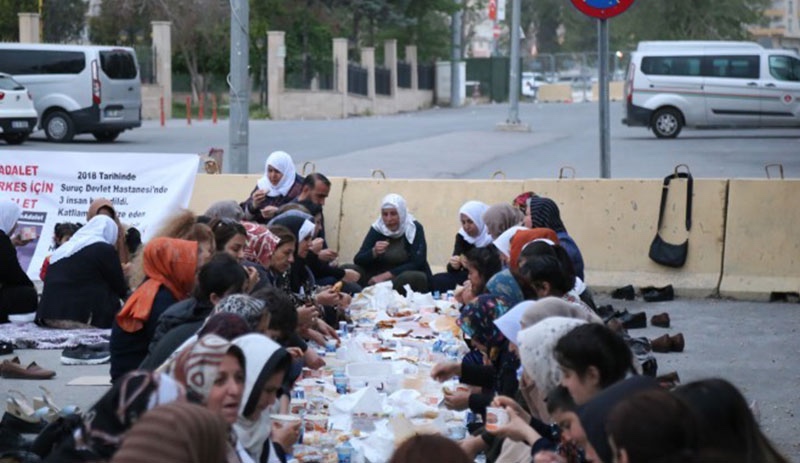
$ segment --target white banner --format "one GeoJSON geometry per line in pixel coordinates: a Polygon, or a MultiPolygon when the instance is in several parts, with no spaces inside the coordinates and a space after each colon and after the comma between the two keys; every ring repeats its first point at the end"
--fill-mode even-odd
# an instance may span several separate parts
{"type": "Polygon", "coordinates": [[[16,231],[26,238],[37,236],[32,242],[17,249],[21,266],[33,280],[38,280],[40,267],[45,257],[52,253],[55,223],[74,222],[85,224],[89,206],[95,198],[107,198],[113,203],[122,223],[137,228],[145,238],[149,229],[156,229],[161,220],[178,209],[188,207],[200,158],[195,154],[127,153],[95,153],[16,151],[3,151],[0,160],[0,198],[14,200],[24,209],[16,231]]]}
{"type": "Polygon", "coordinates": [[[506,0],[497,0],[497,21],[500,22],[504,22],[506,19],[506,0]]]}

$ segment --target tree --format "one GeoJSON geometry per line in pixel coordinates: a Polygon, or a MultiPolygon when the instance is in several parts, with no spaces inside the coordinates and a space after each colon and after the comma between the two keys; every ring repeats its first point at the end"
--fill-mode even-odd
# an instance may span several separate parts
{"type": "Polygon", "coordinates": [[[100,7],[100,12],[98,16],[90,18],[89,25],[89,37],[91,42],[97,44],[112,44],[127,45],[135,41],[136,36],[144,37],[148,36],[151,27],[150,23],[154,18],[152,10],[144,0],[103,0],[100,7]]]}
{"type": "Polygon", "coordinates": [[[19,38],[19,26],[18,13],[25,12],[33,13],[38,12],[38,0],[0,0],[0,41],[18,42],[19,38]]]}
{"type": "Polygon", "coordinates": [[[66,43],[73,42],[81,38],[85,25],[85,18],[88,6],[84,0],[50,0],[43,3],[42,19],[43,23],[43,41],[49,43],[66,43]]]}

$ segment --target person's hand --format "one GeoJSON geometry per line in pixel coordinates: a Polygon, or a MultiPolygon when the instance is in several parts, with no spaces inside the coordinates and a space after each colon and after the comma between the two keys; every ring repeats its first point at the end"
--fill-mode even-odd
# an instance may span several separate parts
{"type": "Polygon", "coordinates": [[[520,406],[518,402],[511,398],[506,396],[496,396],[492,402],[492,407],[498,407],[503,408],[507,410],[512,410],[516,415],[520,416],[525,423],[529,423],[532,417],[520,406]]]}
{"type": "Polygon", "coordinates": [[[450,362],[446,363],[439,363],[434,366],[431,371],[431,376],[435,381],[443,382],[455,376],[460,374],[461,368],[461,364],[454,362],[450,362]]]}
{"type": "Polygon", "coordinates": [[[351,269],[346,269],[344,270],[345,274],[342,279],[343,281],[351,283],[356,283],[360,280],[361,276],[361,275],[358,271],[351,269]]]}
{"type": "Polygon", "coordinates": [[[373,249],[373,253],[374,253],[376,257],[381,255],[384,254],[389,245],[389,241],[377,241],[374,246],[373,249]]]}
{"type": "Polygon", "coordinates": [[[460,292],[454,294],[456,301],[462,304],[466,304],[472,301],[475,297],[471,283],[468,279],[463,285],[460,292]]]}
{"type": "Polygon", "coordinates": [[[248,293],[252,292],[260,280],[259,274],[255,267],[247,266],[243,266],[244,269],[247,275],[247,279],[244,286],[243,291],[244,293],[248,293]]]}
{"type": "Polygon", "coordinates": [[[330,249],[321,249],[317,254],[319,259],[324,262],[332,262],[338,257],[338,253],[330,249]]]}
{"type": "Polygon", "coordinates": [[[341,308],[348,308],[352,301],[352,296],[346,293],[340,293],[340,301],[338,307],[341,308]]]}
{"type": "Polygon", "coordinates": [[[262,217],[266,219],[270,219],[274,217],[278,209],[278,207],[274,206],[266,206],[260,210],[262,217]]]}
{"type": "Polygon", "coordinates": [[[316,307],[311,305],[305,305],[297,308],[298,316],[298,326],[313,326],[315,320],[318,316],[319,313],[316,307]]]}
{"type": "Polygon", "coordinates": [[[449,266],[456,270],[460,270],[462,266],[461,256],[451,256],[449,260],[449,266]]]}
{"type": "Polygon", "coordinates": [[[368,285],[372,285],[380,283],[386,281],[391,280],[393,277],[392,273],[387,271],[387,272],[382,273],[373,277],[368,281],[368,285]]]}
{"type": "Polygon", "coordinates": [[[462,450],[467,454],[469,461],[474,460],[479,453],[486,448],[486,444],[480,436],[470,436],[458,443],[462,450]]]}
{"type": "Polygon", "coordinates": [[[533,463],[566,463],[566,459],[559,455],[551,451],[547,450],[542,450],[544,451],[537,452],[533,459],[533,463]]]}
{"type": "Polygon", "coordinates": [[[319,255],[322,250],[323,250],[324,240],[321,238],[314,238],[311,242],[309,248],[309,250],[315,254],[319,255]]]}
{"type": "Polygon", "coordinates": [[[328,287],[328,288],[324,290],[317,293],[314,298],[316,303],[325,306],[337,306],[340,302],[340,293],[333,290],[332,287],[328,287]]]}
{"type": "Polygon", "coordinates": [[[261,189],[256,189],[253,193],[251,197],[253,206],[256,207],[262,202],[266,199],[266,191],[261,189]]]}
{"type": "Polygon", "coordinates": [[[274,421],[272,423],[272,432],[270,438],[273,442],[280,444],[283,449],[287,454],[291,453],[292,446],[297,442],[300,436],[300,427],[302,423],[299,419],[296,423],[286,423],[274,421]]]}
{"type": "Polygon", "coordinates": [[[26,245],[32,241],[34,241],[32,239],[28,239],[26,240],[22,239],[19,235],[14,235],[11,239],[12,244],[16,247],[21,247],[26,245]]]}
{"type": "Polygon", "coordinates": [[[297,347],[285,347],[285,350],[289,353],[293,360],[294,359],[298,359],[302,357],[303,357],[304,353],[303,353],[302,349],[301,349],[297,347]]]}
{"type": "Polygon", "coordinates": [[[317,319],[316,325],[314,328],[324,336],[333,338],[340,342],[340,339],[335,329],[329,325],[323,320],[317,319]]]}
{"type": "Polygon", "coordinates": [[[325,366],[326,364],[323,358],[320,357],[314,349],[309,348],[305,351],[304,356],[304,360],[305,366],[313,370],[319,369],[325,366]]]}
{"type": "Polygon", "coordinates": [[[444,395],[444,403],[447,408],[453,410],[461,411],[467,409],[469,406],[469,402],[470,392],[465,390],[457,390],[450,394],[446,393],[444,395]]]}
{"type": "Polygon", "coordinates": [[[506,424],[498,427],[496,431],[488,431],[500,437],[507,438],[517,442],[523,442],[529,445],[531,445],[541,437],[528,423],[510,408],[506,408],[509,418],[509,422],[506,424]]]}

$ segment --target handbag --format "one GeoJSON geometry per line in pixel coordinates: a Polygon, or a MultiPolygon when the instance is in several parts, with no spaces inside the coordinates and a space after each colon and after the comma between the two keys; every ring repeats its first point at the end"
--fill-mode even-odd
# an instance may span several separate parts
{"type": "Polygon", "coordinates": [[[665,241],[660,235],[670,183],[673,179],[683,178],[687,180],[686,226],[687,233],[691,227],[691,216],[693,189],[693,179],[688,167],[683,164],[676,166],[674,173],[664,178],[660,206],[658,224],[655,236],[651,244],[649,252],[649,258],[659,264],[670,267],[679,268],[685,264],[688,252],[688,237],[682,244],[672,244],[665,241]],[[687,171],[683,172],[678,171],[681,167],[685,167],[687,171]]]}

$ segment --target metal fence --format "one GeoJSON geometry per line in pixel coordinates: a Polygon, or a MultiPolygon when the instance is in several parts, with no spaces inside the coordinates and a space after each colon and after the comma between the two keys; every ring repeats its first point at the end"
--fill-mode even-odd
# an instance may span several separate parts
{"type": "Polygon", "coordinates": [[[410,89],[412,86],[412,67],[410,63],[399,61],[398,64],[398,87],[401,88],[410,89]]]}
{"type": "Polygon", "coordinates": [[[134,47],[140,70],[140,79],[142,84],[153,84],[157,83],[156,66],[156,49],[151,45],[138,45],[134,47]]]}
{"type": "Polygon", "coordinates": [[[418,78],[418,89],[423,90],[433,90],[435,87],[435,65],[430,65],[418,64],[418,70],[417,68],[418,78]]]}
{"type": "Polygon", "coordinates": [[[321,59],[308,56],[300,56],[292,59],[287,58],[285,62],[285,87],[290,89],[311,90],[332,90],[334,86],[335,67],[333,61],[329,58],[321,59]]]}
{"type": "Polygon", "coordinates": [[[391,96],[391,71],[389,68],[381,67],[375,67],[375,88],[376,94],[380,95],[391,96]]]}
{"type": "Polygon", "coordinates": [[[368,95],[368,72],[366,68],[364,68],[357,64],[350,62],[348,65],[348,93],[351,93],[366,96],[368,95]]]}

